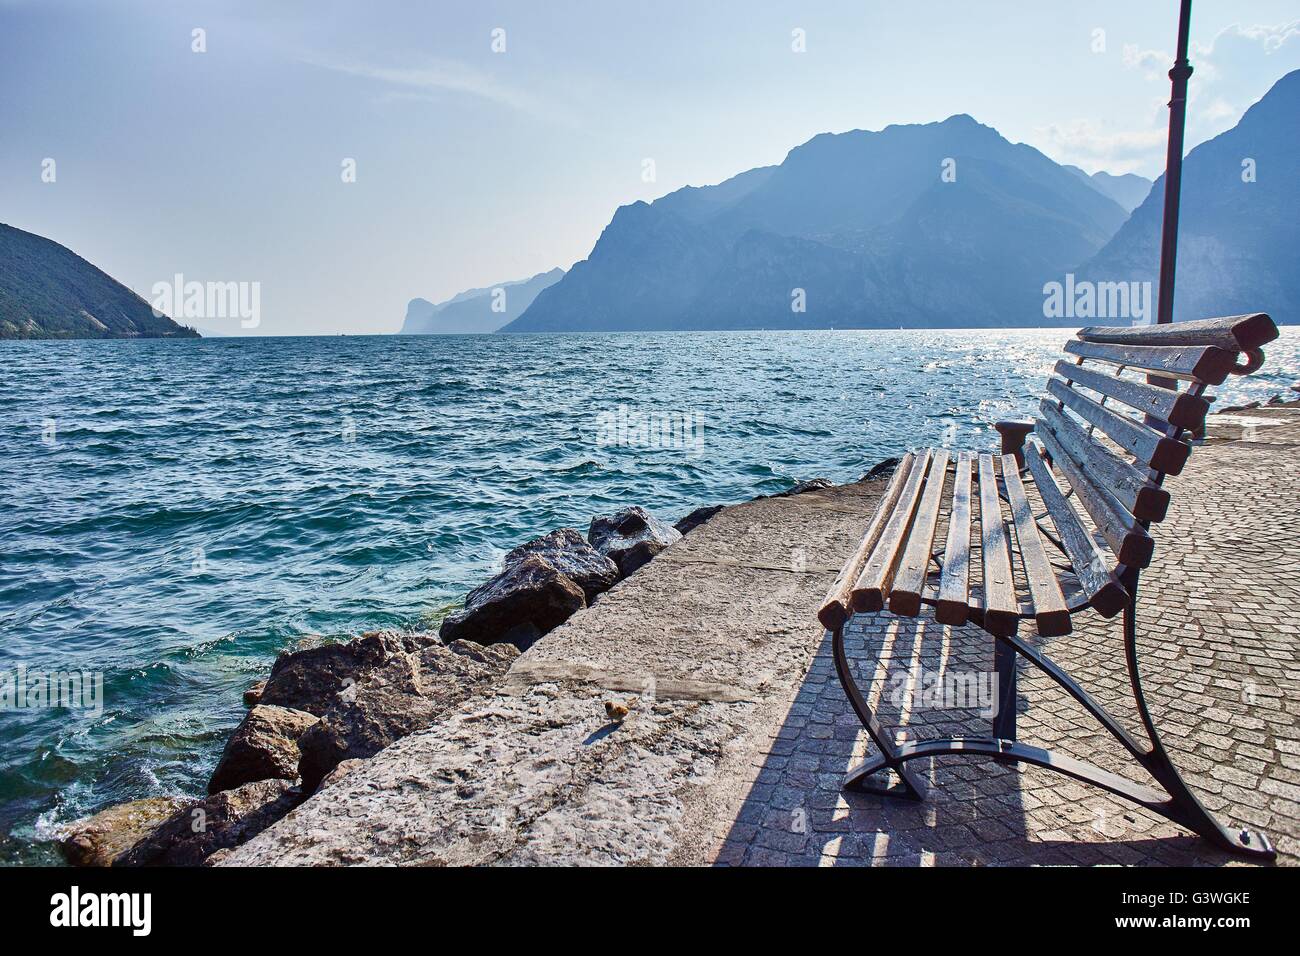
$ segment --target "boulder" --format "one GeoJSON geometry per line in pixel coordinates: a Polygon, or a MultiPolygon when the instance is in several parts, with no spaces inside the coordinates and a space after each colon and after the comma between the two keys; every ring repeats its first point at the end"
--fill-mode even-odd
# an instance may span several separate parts
{"type": "Polygon", "coordinates": [[[304,794],[285,780],[261,780],[217,793],[178,809],[146,836],[116,858],[113,865],[121,867],[159,866],[200,866],[216,851],[240,845],[269,827],[301,802],[304,794]]]}
{"type": "Polygon", "coordinates": [[[208,784],[209,795],[251,782],[272,779],[294,780],[298,775],[299,753],[299,739],[320,718],[308,712],[269,704],[258,704],[251,709],[229,739],[208,784]]]}
{"type": "Polygon", "coordinates": [[[342,689],[364,669],[380,665],[393,653],[402,653],[419,643],[418,637],[400,635],[388,632],[368,633],[347,643],[330,643],[282,653],[276,661],[262,691],[260,703],[290,708],[320,716],[327,710],[342,689]]]}
{"type": "Polygon", "coordinates": [[[798,482],[788,490],[777,495],[774,497],[787,497],[802,494],[806,492],[827,488],[834,487],[834,483],[828,479],[820,477],[814,478],[798,482]]]}
{"type": "Polygon", "coordinates": [[[618,566],[607,557],[594,550],[577,530],[569,528],[561,528],[517,547],[505,556],[504,565],[508,567],[529,554],[538,554],[581,587],[588,603],[615,584],[619,577],[618,566]]]}
{"type": "Polygon", "coordinates": [[[129,849],[177,810],[182,804],[181,800],[169,797],[157,797],[132,801],[110,807],[91,816],[68,825],[62,829],[60,848],[66,860],[73,866],[112,866],[115,858],[129,849]]]}
{"type": "Polygon", "coordinates": [[[706,522],[723,509],[722,505],[714,505],[696,508],[674,524],[675,529],[683,535],[688,533],[706,522]]]}
{"type": "Polygon", "coordinates": [[[324,777],[316,788],[317,792],[338,782],[353,771],[366,763],[366,759],[354,758],[341,761],[324,777]]]}
{"type": "Polygon", "coordinates": [[[490,581],[470,592],[462,610],[452,612],[442,623],[440,631],[443,642],[466,640],[481,644],[508,642],[523,650],[587,604],[583,588],[539,554],[526,554],[490,581]]]}
{"type": "Polygon", "coordinates": [[[483,645],[471,641],[457,640],[436,649],[450,651],[457,656],[453,658],[444,655],[432,655],[422,652],[421,661],[426,673],[442,674],[443,666],[452,661],[457,666],[470,667],[474,664],[481,665],[493,672],[485,676],[492,677],[503,675],[520,653],[514,646],[501,644],[483,645]],[[472,662],[465,665],[464,661],[472,662]]]}
{"type": "Polygon", "coordinates": [[[874,481],[891,477],[901,462],[900,457],[890,457],[876,464],[862,476],[861,481],[874,481]]]}
{"type": "Polygon", "coordinates": [[[595,550],[608,557],[618,566],[621,578],[632,573],[683,536],[677,529],[655,518],[642,507],[633,506],[621,510],[610,516],[593,518],[589,528],[588,541],[595,550]]]}
{"type": "Polygon", "coordinates": [[[512,644],[497,644],[486,647],[471,642],[455,641],[446,646],[432,645],[418,652],[392,656],[383,666],[366,671],[358,680],[300,740],[301,760],[298,769],[305,790],[311,792],[343,762],[368,758],[400,738],[429,727],[481,689],[503,675],[519,652],[512,644]]]}
{"type": "Polygon", "coordinates": [[[266,680],[256,682],[244,691],[243,700],[245,705],[251,707],[256,705],[261,702],[261,698],[266,686],[266,680]]]}

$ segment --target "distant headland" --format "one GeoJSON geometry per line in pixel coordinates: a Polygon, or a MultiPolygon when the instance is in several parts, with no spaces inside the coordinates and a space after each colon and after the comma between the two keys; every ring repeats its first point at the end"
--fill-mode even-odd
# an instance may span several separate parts
{"type": "Polygon", "coordinates": [[[0,223],[0,339],[199,338],[199,333],[154,310],[146,300],[69,249],[49,239],[0,223]]]}

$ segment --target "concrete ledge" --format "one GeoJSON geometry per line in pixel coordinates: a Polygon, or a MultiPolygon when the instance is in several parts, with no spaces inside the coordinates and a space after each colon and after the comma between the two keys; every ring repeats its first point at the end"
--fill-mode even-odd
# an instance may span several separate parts
{"type": "Polygon", "coordinates": [[[728,507],[521,655],[496,693],[472,700],[440,725],[396,743],[320,792],[265,832],[218,861],[226,865],[576,863],[707,863],[720,823],[744,801],[744,781],[806,672],[820,637],[814,610],[870,514],[883,484],[875,481],[728,507]],[[603,704],[614,693],[632,709],[621,725],[608,722],[603,704]]]}
{"type": "MultiPolygon", "coordinates": [[[[949,758],[914,765],[934,786],[923,805],[840,792],[843,771],[865,754],[866,740],[837,683],[814,609],[866,525],[881,483],[755,501],[726,509],[529,649],[494,693],[468,701],[444,723],[391,745],[222,860],[223,864],[623,864],[932,865],[1154,863],[1221,865],[1232,861],[1167,821],[1054,774],[949,758]],[[622,724],[607,721],[603,703],[614,694],[632,707],[622,724]]],[[[1300,602],[1300,466],[1300,411],[1267,409],[1268,426],[1211,418],[1209,439],[1170,487],[1174,500],[1168,521],[1156,528],[1156,560],[1144,577],[1140,613],[1145,687],[1166,744],[1210,810],[1267,832],[1288,865],[1300,855],[1300,633],[1291,613],[1300,602]]],[[[853,623],[853,659],[868,679],[881,668],[988,669],[991,643],[982,632],[878,614],[853,623]]],[[[1130,761],[1042,675],[1027,674],[1021,685],[1022,736],[1132,776],[1130,761]]],[[[1048,642],[1050,652],[1122,720],[1132,706],[1114,623],[1084,613],[1072,635],[1048,642]]],[[[978,713],[884,709],[881,718],[901,736],[983,732],[978,713]]]]}

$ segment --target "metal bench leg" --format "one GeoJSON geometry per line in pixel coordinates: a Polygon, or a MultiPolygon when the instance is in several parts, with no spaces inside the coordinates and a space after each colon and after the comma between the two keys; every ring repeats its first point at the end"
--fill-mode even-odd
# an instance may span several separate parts
{"type": "Polygon", "coordinates": [[[1277,857],[1265,834],[1246,829],[1232,831],[1217,821],[1185,784],[1162,744],[1142,692],[1136,644],[1136,573],[1128,573],[1122,580],[1131,597],[1123,617],[1126,658],[1134,695],[1149,747],[1137,740],[1063,670],[1034,647],[1014,635],[996,639],[995,662],[999,676],[998,696],[999,710],[993,722],[994,737],[954,737],[893,744],[868,707],[849,670],[844,651],[842,628],[832,633],[836,667],[850,703],[882,754],[849,771],[844,787],[924,798],[924,785],[907,771],[906,763],[912,760],[949,756],[978,756],[1005,763],[1025,763],[1061,773],[1130,801],[1191,830],[1232,854],[1269,862],[1277,857]],[[1015,664],[1017,655],[1023,656],[1064,690],[1102,725],[1160,785],[1160,791],[1070,756],[1015,741],[1015,664]],[[902,786],[887,789],[865,783],[871,775],[886,769],[898,776],[902,786]]]}
{"type": "Polygon", "coordinates": [[[995,638],[994,664],[997,681],[997,709],[992,722],[993,737],[1009,741],[1016,740],[1016,712],[1017,708],[1016,663],[1017,652],[1014,646],[1007,642],[995,638]]]}
{"type": "Polygon", "coordinates": [[[1123,621],[1126,655],[1131,684],[1139,715],[1151,745],[1150,750],[1135,754],[1139,762],[1168,794],[1168,800],[1160,810],[1164,816],[1192,830],[1221,848],[1231,853],[1268,860],[1274,859],[1276,854],[1265,834],[1247,829],[1230,830],[1215,819],[1185,783],[1166,751],[1155,726],[1142,690],[1138,661],[1136,634],[1137,574],[1130,573],[1124,582],[1130,594],[1130,600],[1124,611],[1123,621]]]}
{"type": "Polygon", "coordinates": [[[918,801],[924,799],[926,790],[923,782],[898,759],[898,752],[873,714],[852,676],[844,649],[843,627],[833,630],[833,655],[838,676],[852,707],[880,752],[879,756],[868,760],[849,771],[844,782],[844,788],[868,792],[905,797],[918,801]],[[892,786],[872,781],[870,777],[883,770],[891,771],[898,778],[899,784],[892,786]]]}

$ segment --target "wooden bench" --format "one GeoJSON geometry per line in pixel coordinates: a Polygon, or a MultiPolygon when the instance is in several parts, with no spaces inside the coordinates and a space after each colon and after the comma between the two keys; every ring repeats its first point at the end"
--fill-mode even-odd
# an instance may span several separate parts
{"type": "Polygon", "coordinates": [[[933,448],[907,453],[893,474],[863,537],[827,594],[818,619],[832,634],[835,665],[847,696],[880,752],[850,772],[844,786],[923,798],[925,787],[906,764],[914,759],[961,754],[1037,765],[1103,788],[1175,821],[1234,853],[1272,859],[1275,853],[1262,834],[1229,830],[1214,819],[1184,783],[1161,743],[1142,691],[1135,638],[1139,573],[1153,560],[1154,542],[1148,528],[1165,518],[1171,499],[1163,478],[1180,473],[1192,451],[1184,433],[1202,428],[1209,405],[1205,389],[1261,367],[1262,346],[1279,335],[1268,315],[1256,314],[1158,326],[1083,329],[1064,348],[1033,421],[999,423],[1001,454],[933,448]],[[990,735],[896,743],[884,732],[850,672],[844,649],[844,627],[856,615],[887,611],[914,618],[927,608],[940,625],[976,624],[993,637],[997,697],[990,735]],[[1016,740],[1016,660],[1021,655],[1041,670],[1102,724],[1165,791],[1158,790],[1068,756],[1027,745],[1016,740]],[[1126,664],[1146,742],[1132,735],[1035,643],[1019,633],[1022,621],[1044,639],[1070,633],[1073,615],[1089,609],[1108,619],[1122,614],[1126,664]],[[897,778],[890,787],[870,779],[883,771],[897,778]]]}

